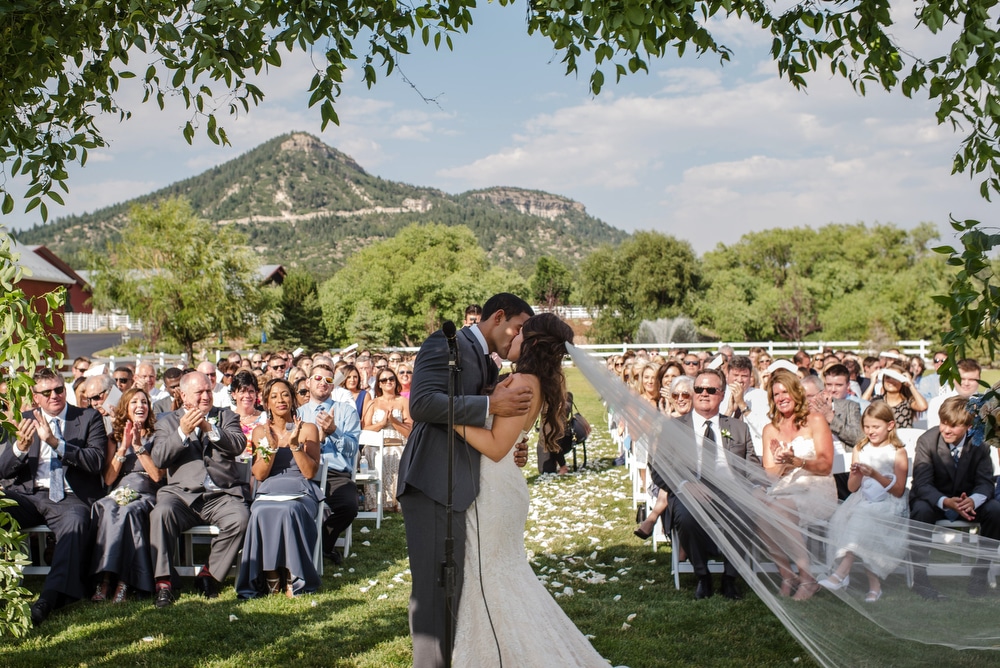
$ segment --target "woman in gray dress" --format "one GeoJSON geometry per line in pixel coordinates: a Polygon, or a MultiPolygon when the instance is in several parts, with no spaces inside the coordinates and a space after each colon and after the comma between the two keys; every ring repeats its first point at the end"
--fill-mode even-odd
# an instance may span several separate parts
{"type": "Polygon", "coordinates": [[[96,534],[91,573],[100,576],[92,601],[104,601],[110,599],[116,603],[124,602],[130,589],[148,593],[153,591],[153,572],[149,547],[148,516],[155,502],[156,492],[164,476],[163,470],[156,467],[150,455],[155,420],[147,393],[138,387],[126,391],[118,404],[119,409],[113,423],[113,433],[109,440],[104,472],[104,480],[110,491],[107,496],[97,501],[92,508],[92,526],[96,534]],[[109,590],[114,579],[118,585],[109,597],[109,590]]]}
{"type": "Polygon", "coordinates": [[[268,421],[256,427],[251,436],[254,455],[252,470],[258,484],[246,534],[236,586],[238,597],[245,598],[283,592],[289,597],[316,590],[321,582],[311,558],[318,538],[315,517],[323,496],[319,486],[310,480],[318,471],[320,456],[318,431],[314,424],[302,422],[297,416],[293,388],[287,380],[281,378],[268,381],[262,393],[268,421]]]}

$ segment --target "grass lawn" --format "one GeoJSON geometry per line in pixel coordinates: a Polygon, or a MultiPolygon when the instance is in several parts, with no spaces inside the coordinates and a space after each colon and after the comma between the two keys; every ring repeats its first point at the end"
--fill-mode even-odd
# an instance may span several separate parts
{"type": "MultiPolygon", "coordinates": [[[[632,535],[634,524],[627,470],[610,466],[615,452],[605,429],[604,409],[592,389],[574,368],[567,373],[578,407],[595,427],[588,446],[588,468],[564,477],[537,476],[533,458],[526,470],[533,503],[525,538],[533,566],[565,611],[612,664],[633,666],[812,666],[811,660],[771,613],[745,586],[746,600],[733,603],[719,596],[695,603],[693,575],[683,576],[681,591],[673,589],[669,549],[663,545],[657,553],[632,535]]],[[[149,600],[117,605],[81,602],[60,610],[24,639],[0,641],[0,666],[87,666],[351,666],[379,668],[412,664],[407,621],[409,582],[402,516],[390,515],[378,531],[371,522],[355,522],[353,553],[341,569],[328,563],[321,592],[294,600],[276,597],[238,603],[231,585],[218,600],[205,601],[188,588],[173,607],[157,611],[149,600]]],[[[38,593],[42,578],[28,578],[27,587],[38,593]]]]}

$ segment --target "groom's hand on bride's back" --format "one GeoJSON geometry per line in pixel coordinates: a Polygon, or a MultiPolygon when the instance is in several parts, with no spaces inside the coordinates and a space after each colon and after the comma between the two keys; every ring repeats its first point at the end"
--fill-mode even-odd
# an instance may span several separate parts
{"type": "Polygon", "coordinates": [[[533,392],[531,388],[525,386],[511,387],[505,383],[501,383],[493,391],[489,399],[489,413],[501,417],[507,417],[524,415],[530,410],[533,392]]]}

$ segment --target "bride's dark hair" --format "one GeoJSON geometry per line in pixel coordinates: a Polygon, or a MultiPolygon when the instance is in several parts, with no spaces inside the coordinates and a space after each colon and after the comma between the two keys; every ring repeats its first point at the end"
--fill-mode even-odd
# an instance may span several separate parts
{"type": "Polygon", "coordinates": [[[562,360],[567,353],[565,344],[573,341],[573,329],[552,313],[543,313],[529,318],[522,327],[521,334],[523,338],[519,358],[515,365],[516,372],[532,374],[538,378],[542,394],[542,428],[540,432],[545,449],[550,452],[560,452],[558,441],[563,435],[565,427],[565,380],[562,370],[562,360]]]}

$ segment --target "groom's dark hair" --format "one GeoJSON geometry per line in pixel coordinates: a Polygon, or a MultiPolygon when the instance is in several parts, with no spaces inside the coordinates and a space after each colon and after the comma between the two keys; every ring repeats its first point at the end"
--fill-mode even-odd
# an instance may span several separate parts
{"type": "Polygon", "coordinates": [[[506,319],[525,313],[529,316],[534,316],[533,310],[529,304],[522,299],[511,293],[498,293],[487,300],[482,309],[482,320],[488,320],[495,313],[502,310],[506,319]]]}

